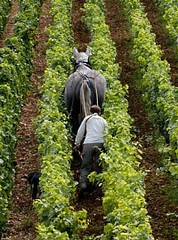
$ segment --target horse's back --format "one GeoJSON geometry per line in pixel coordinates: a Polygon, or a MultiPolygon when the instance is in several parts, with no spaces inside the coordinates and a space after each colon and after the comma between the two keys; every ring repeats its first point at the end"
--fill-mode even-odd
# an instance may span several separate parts
{"type": "Polygon", "coordinates": [[[83,79],[79,76],[78,75],[75,71],[74,73],[73,73],[68,77],[65,87],[65,97],[69,97],[73,95],[75,92],[77,87],[82,80],[83,79]]]}
{"type": "Polygon", "coordinates": [[[106,84],[106,80],[102,74],[95,70],[87,68],[81,71],[76,71],[70,75],[69,76],[67,80],[65,88],[65,92],[64,96],[66,105],[68,109],[70,109],[72,104],[74,104],[74,100],[76,102],[80,101],[79,98],[80,92],[80,88],[82,84],[82,82],[86,80],[89,87],[91,91],[92,97],[92,99],[96,99],[97,96],[100,107],[101,106],[103,101],[104,101],[105,96],[106,84]]]}
{"type": "Polygon", "coordinates": [[[105,95],[106,85],[106,80],[104,76],[102,74],[95,70],[92,70],[91,75],[90,77],[93,82],[94,87],[97,88],[98,93],[100,96],[100,97],[105,95]]]}
{"type": "Polygon", "coordinates": [[[75,91],[76,87],[80,84],[79,83],[85,80],[91,81],[92,83],[96,83],[100,85],[100,86],[105,88],[106,86],[106,80],[103,75],[98,72],[98,71],[90,69],[86,70],[88,71],[81,72],[81,73],[77,71],[71,74],[68,78],[66,83],[65,90],[69,92],[69,94],[73,92],[71,91],[75,91]]]}

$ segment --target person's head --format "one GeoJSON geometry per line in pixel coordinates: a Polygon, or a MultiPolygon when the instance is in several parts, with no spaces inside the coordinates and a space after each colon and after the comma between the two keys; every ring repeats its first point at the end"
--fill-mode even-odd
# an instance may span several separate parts
{"type": "Polygon", "coordinates": [[[101,108],[100,107],[96,105],[92,105],[90,109],[91,114],[92,113],[96,113],[100,115],[101,113],[101,108]]]}

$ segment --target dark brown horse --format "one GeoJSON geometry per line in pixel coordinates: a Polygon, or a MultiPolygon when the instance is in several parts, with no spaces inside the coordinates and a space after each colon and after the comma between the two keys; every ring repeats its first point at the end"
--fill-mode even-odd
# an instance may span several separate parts
{"type": "Polygon", "coordinates": [[[84,117],[90,114],[90,109],[91,105],[98,105],[101,109],[105,97],[106,81],[103,75],[92,69],[89,60],[90,55],[91,57],[91,48],[88,46],[86,52],[79,52],[75,47],[73,50],[73,59],[75,64],[74,67],[74,72],[69,77],[66,84],[64,94],[64,98],[67,109],[70,115],[71,123],[72,121],[73,133],[75,134],[80,124],[84,117]]]}

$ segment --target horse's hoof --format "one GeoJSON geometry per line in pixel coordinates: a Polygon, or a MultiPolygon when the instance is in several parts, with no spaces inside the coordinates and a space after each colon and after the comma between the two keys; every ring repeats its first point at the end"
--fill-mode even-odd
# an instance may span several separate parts
{"type": "Polygon", "coordinates": [[[88,191],[88,187],[86,183],[81,183],[79,186],[78,196],[78,200],[80,201],[84,198],[84,194],[88,191]]]}

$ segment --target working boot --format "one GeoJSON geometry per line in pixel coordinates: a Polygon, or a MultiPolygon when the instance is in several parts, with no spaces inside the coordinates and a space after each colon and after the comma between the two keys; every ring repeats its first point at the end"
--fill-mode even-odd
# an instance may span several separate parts
{"type": "Polygon", "coordinates": [[[87,185],[84,181],[83,183],[80,183],[79,186],[78,199],[81,200],[83,199],[84,195],[84,194],[87,190],[87,185]]]}

